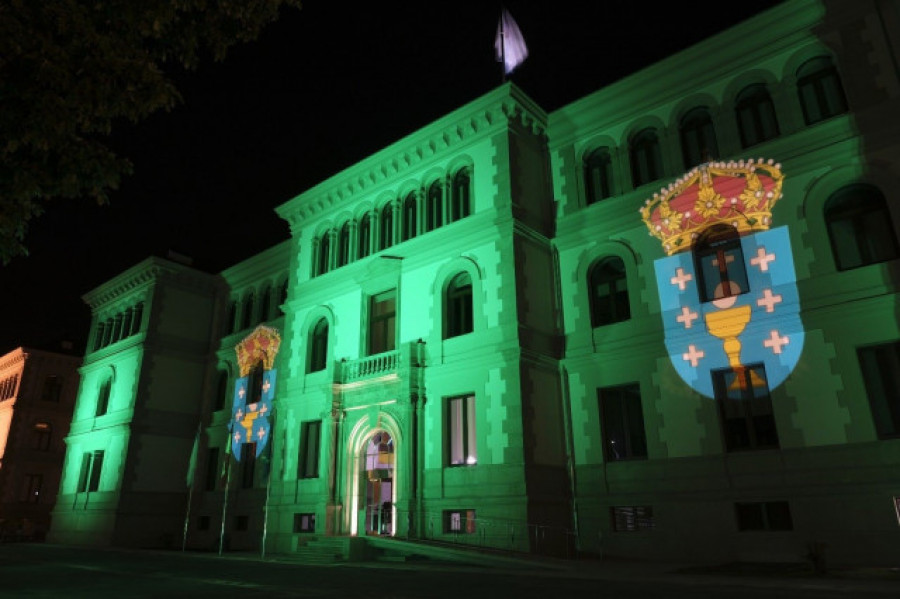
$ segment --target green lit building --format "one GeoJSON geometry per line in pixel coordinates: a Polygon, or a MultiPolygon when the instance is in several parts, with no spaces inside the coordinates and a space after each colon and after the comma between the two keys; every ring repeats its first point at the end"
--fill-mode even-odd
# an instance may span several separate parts
{"type": "Polygon", "coordinates": [[[584,554],[707,560],[802,560],[811,553],[834,562],[895,562],[900,555],[900,333],[897,314],[900,157],[900,13],[895,3],[791,1],[549,114],[509,82],[284,203],[276,211],[290,225],[290,238],[214,276],[167,260],[151,259],[85,296],[95,315],[51,537],[59,541],[148,546],[185,542],[193,548],[259,549],[286,554],[337,539],[391,536],[555,555],[584,554]],[[272,408],[254,446],[232,442],[251,427],[231,405],[274,383],[272,408]],[[198,423],[202,431],[195,460],[191,451],[198,423]],[[238,355],[237,346],[269,349],[238,355]]]}

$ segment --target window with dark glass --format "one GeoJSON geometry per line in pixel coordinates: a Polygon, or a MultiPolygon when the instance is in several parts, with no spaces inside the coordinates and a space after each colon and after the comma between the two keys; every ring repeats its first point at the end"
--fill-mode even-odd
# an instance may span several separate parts
{"type": "Polygon", "coordinates": [[[40,451],[47,451],[50,449],[52,433],[52,428],[50,422],[36,422],[32,430],[31,448],[40,451]]]}
{"type": "Polygon", "coordinates": [[[228,373],[223,370],[218,371],[216,393],[214,398],[213,409],[215,411],[223,410],[230,395],[230,390],[228,384],[228,373]]]}
{"type": "Polygon", "coordinates": [[[634,135],[631,140],[629,149],[633,186],[637,187],[656,180],[662,176],[662,164],[661,151],[657,134],[653,128],[647,128],[634,135]]]}
{"type": "Polygon", "coordinates": [[[240,474],[241,484],[241,488],[247,489],[254,487],[255,478],[256,450],[256,443],[251,442],[241,444],[241,470],[240,474]]]}
{"type": "Polygon", "coordinates": [[[307,421],[301,424],[300,453],[298,460],[298,478],[304,479],[313,478],[318,478],[319,474],[319,465],[321,421],[307,421]]]}
{"type": "Polygon", "coordinates": [[[249,517],[246,515],[237,515],[234,520],[233,526],[235,531],[247,531],[249,527],[249,517]]]}
{"type": "Polygon", "coordinates": [[[743,502],[735,503],[735,511],[738,531],[788,531],[793,529],[789,504],[785,501],[772,501],[768,502],[743,502]]]}
{"type": "Polygon", "coordinates": [[[393,244],[393,207],[392,203],[388,203],[381,209],[379,222],[380,224],[379,249],[383,250],[392,246],[393,244]]]}
{"type": "Polygon", "coordinates": [[[288,295],[288,281],[289,280],[285,279],[280,287],[279,300],[279,307],[281,307],[282,313],[285,313],[283,307],[287,301],[288,295]]]}
{"type": "Polygon", "coordinates": [[[253,323],[255,308],[255,294],[251,292],[245,298],[243,304],[242,325],[242,329],[249,328],[253,323]]]}
{"type": "Polygon", "coordinates": [[[900,341],[895,341],[890,343],[860,348],[857,351],[860,368],[877,434],[880,439],[884,439],[900,437],[900,341]]]}
{"type": "Polygon", "coordinates": [[[590,302],[592,327],[598,327],[630,319],[630,308],[624,261],[617,257],[608,257],[598,261],[589,269],[590,302]]]}
{"type": "Polygon", "coordinates": [[[348,264],[350,259],[350,230],[349,223],[344,223],[341,227],[338,237],[338,267],[343,266],[348,264]]]}
{"type": "Polygon", "coordinates": [[[811,59],[802,65],[797,73],[797,89],[806,124],[810,125],[848,111],[845,96],[837,70],[830,57],[823,56],[811,59]]]}
{"type": "Polygon", "coordinates": [[[205,490],[210,491],[215,491],[219,477],[219,447],[212,447],[207,450],[206,470],[205,477],[205,490]]]}
{"type": "Polygon", "coordinates": [[[824,213],[837,270],[846,270],[895,259],[899,256],[898,243],[887,204],[883,195],[877,188],[866,185],[853,185],[844,188],[832,195],[825,204],[824,213]]]}
{"type": "Polygon", "coordinates": [[[707,108],[703,107],[698,107],[689,111],[682,117],[679,128],[685,169],[689,169],[712,160],[718,155],[718,150],[715,132],[712,118],[707,108]]]}
{"type": "Polygon", "coordinates": [[[698,239],[694,246],[694,260],[700,298],[701,302],[708,302],[743,294],[749,292],[749,284],[739,235],[733,227],[726,225],[716,225],[706,230],[698,239]]]}
{"type": "Polygon", "coordinates": [[[452,223],[470,214],[471,187],[470,172],[468,168],[462,168],[456,174],[453,179],[452,190],[452,202],[450,208],[450,217],[452,223]]]}
{"type": "Polygon", "coordinates": [[[457,509],[455,510],[444,510],[444,532],[456,534],[476,534],[476,511],[473,509],[457,509]]]}
{"type": "Polygon", "coordinates": [[[232,301],[229,303],[227,320],[224,327],[225,334],[236,332],[237,330],[237,307],[236,302],[232,301]]]}
{"type": "Polygon", "coordinates": [[[139,303],[134,306],[134,311],[133,313],[131,334],[136,334],[141,331],[143,320],[143,303],[139,303]]]}
{"type": "Polygon", "coordinates": [[[261,399],[262,391],[264,370],[262,361],[257,361],[250,369],[248,376],[248,382],[247,391],[248,395],[245,402],[248,404],[258,403],[261,399]]]}
{"type": "Polygon", "coordinates": [[[736,98],[735,107],[737,122],[742,144],[746,148],[774,138],[780,134],[773,102],[765,85],[761,84],[753,84],[743,89],[736,98]]]}
{"type": "Polygon", "coordinates": [[[316,274],[321,275],[328,272],[330,268],[330,232],[324,232],[318,243],[317,263],[316,274]]]}
{"type": "Polygon", "coordinates": [[[610,512],[613,530],[617,532],[635,532],[650,531],[655,529],[655,521],[652,506],[614,506],[610,508],[610,512]]]}
{"type": "Polygon", "coordinates": [[[448,420],[448,437],[449,465],[454,466],[469,466],[477,464],[477,448],[475,402],[475,395],[450,398],[447,400],[448,420]]]}
{"type": "Polygon", "coordinates": [[[402,228],[401,233],[403,242],[415,237],[417,233],[417,198],[415,192],[411,192],[405,198],[402,205],[402,228]]]}
{"type": "Polygon", "coordinates": [[[43,479],[41,474],[26,474],[23,479],[23,481],[20,496],[20,501],[26,503],[39,503],[41,490],[43,479]]]}
{"type": "Polygon", "coordinates": [[[441,181],[435,181],[428,188],[426,200],[426,231],[431,231],[437,229],[442,225],[443,217],[443,193],[441,181]]]}
{"type": "Polygon", "coordinates": [[[45,378],[42,390],[41,399],[48,402],[59,403],[62,386],[62,377],[55,375],[50,375],[45,378]]]}
{"type": "Polygon", "coordinates": [[[774,415],[764,366],[759,364],[731,369],[725,369],[712,372],[713,387],[721,418],[726,451],[735,451],[779,448],[779,443],[774,415]]]}
{"type": "Polygon", "coordinates": [[[77,492],[89,492],[98,491],[103,462],[104,454],[104,450],[98,450],[91,452],[85,452],[83,456],[77,489],[77,492]]]}
{"type": "Polygon", "coordinates": [[[318,372],[324,370],[327,364],[328,332],[328,324],[326,318],[321,318],[314,326],[309,337],[308,352],[309,350],[308,373],[318,372]]]}
{"type": "Polygon", "coordinates": [[[606,458],[610,461],[619,461],[647,457],[647,446],[639,384],[629,384],[598,389],[602,432],[604,440],[606,458]]]}
{"type": "Polygon", "coordinates": [[[451,280],[446,291],[446,323],[445,338],[450,338],[469,333],[473,331],[473,301],[471,276],[467,273],[460,273],[451,280]]]}
{"type": "Polygon", "coordinates": [[[584,174],[587,204],[592,204],[612,196],[613,190],[613,175],[611,154],[608,148],[604,147],[595,149],[584,160],[584,174]]]}
{"type": "Polygon", "coordinates": [[[106,379],[101,384],[99,388],[95,414],[96,417],[102,416],[106,414],[108,410],[111,391],[111,379],[106,379]]]}
{"type": "Polygon", "coordinates": [[[371,234],[371,223],[369,215],[367,214],[362,216],[358,226],[358,253],[360,259],[368,256],[370,252],[371,234]]]}
{"type": "Polygon", "coordinates": [[[395,350],[396,345],[396,294],[394,290],[390,290],[371,297],[369,309],[369,325],[368,354],[372,355],[395,350]]]}
{"type": "Polygon", "coordinates": [[[271,310],[271,286],[266,285],[261,296],[260,315],[260,319],[264,321],[268,320],[272,317],[271,310]]]}

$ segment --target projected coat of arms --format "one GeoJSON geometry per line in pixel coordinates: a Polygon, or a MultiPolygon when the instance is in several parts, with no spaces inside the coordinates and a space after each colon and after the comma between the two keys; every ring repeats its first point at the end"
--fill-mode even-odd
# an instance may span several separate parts
{"type": "Polygon", "coordinates": [[[805,340],[790,241],[786,227],[771,228],[773,205],[781,198],[783,175],[779,164],[752,160],[735,162],[714,162],[697,167],[646,202],[639,212],[652,235],[659,239],[667,256],[654,262],[668,354],[679,376],[696,391],[708,397],[738,396],[753,397],[755,388],[770,390],[781,384],[797,364],[805,340]]]}
{"type": "Polygon", "coordinates": [[[236,380],[234,398],[232,406],[231,437],[232,452],[236,460],[241,460],[241,446],[246,443],[255,443],[255,456],[260,457],[269,440],[271,426],[269,420],[272,412],[277,370],[273,368],[274,360],[280,345],[280,337],[277,330],[263,326],[259,326],[235,347],[241,376],[236,380]]]}

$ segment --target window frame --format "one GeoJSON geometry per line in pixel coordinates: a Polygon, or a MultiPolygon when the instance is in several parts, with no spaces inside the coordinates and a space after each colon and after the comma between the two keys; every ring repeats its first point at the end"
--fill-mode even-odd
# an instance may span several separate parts
{"type": "Polygon", "coordinates": [[[461,467],[472,467],[478,464],[476,395],[472,393],[446,398],[447,465],[452,468],[461,467]],[[458,405],[459,409],[454,408],[458,405]]]}
{"type": "Polygon", "coordinates": [[[715,225],[708,228],[702,233],[693,247],[692,256],[697,277],[697,287],[701,302],[705,303],[745,294],[750,291],[749,279],[740,236],[735,228],[727,225],[715,225]],[[706,259],[712,256],[719,264],[708,263],[710,266],[717,267],[713,272],[718,273],[718,278],[707,276],[706,259]],[[721,290],[722,296],[715,295],[721,290]],[[728,257],[733,258],[729,263],[728,257]]]}
{"type": "Polygon", "coordinates": [[[448,283],[444,295],[445,316],[443,340],[449,339],[474,332],[474,308],[473,283],[471,274],[465,270],[454,275],[448,283]]]}
{"type": "Polygon", "coordinates": [[[604,452],[604,461],[609,462],[617,462],[648,459],[648,449],[646,429],[643,411],[643,401],[639,383],[633,382],[597,388],[598,405],[604,452]]]}
{"type": "Polygon", "coordinates": [[[711,372],[714,395],[718,409],[724,449],[728,453],[780,449],[780,444],[774,410],[764,364],[757,363],[734,368],[717,369],[711,372]],[[728,397],[725,378],[731,374],[743,378],[744,382],[740,386],[741,396],[733,398],[728,397]],[[755,389],[760,386],[752,385],[753,374],[764,383],[764,393],[757,395],[755,389]],[[766,430],[770,430],[774,441],[765,442],[766,430]],[[744,425],[739,431],[737,427],[728,424],[740,422],[744,425]],[[731,413],[736,415],[728,416],[730,407],[734,408],[731,413]],[[761,405],[764,409],[755,413],[761,405]],[[767,427],[765,421],[771,421],[767,427]],[[742,431],[747,434],[740,435],[742,431]]]}
{"type": "Polygon", "coordinates": [[[876,434],[879,440],[900,439],[900,375],[895,369],[900,362],[900,340],[857,347],[857,359],[876,434]],[[872,368],[867,366],[864,357],[868,354],[872,355],[872,364],[877,373],[871,372],[872,368]],[[890,428],[884,427],[890,418],[890,428]],[[888,378],[893,378],[893,385],[889,384],[888,378]],[[876,379],[880,384],[879,388],[875,387],[876,379]],[[891,394],[891,385],[895,393],[891,394]],[[893,366],[885,363],[892,362],[893,366]],[[876,401],[883,405],[877,405],[876,401]]]}
{"type": "Polygon", "coordinates": [[[708,108],[704,106],[698,106],[686,112],[682,117],[679,123],[679,135],[685,169],[689,170],[694,167],[711,161],[719,153],[714,121],[708,108]]]}
{"type": "Polygon", "coordinates": [[[301,429],[299,446],[297,479],[315,479],[320,477],[320,466],[321,436],[322,420],[313,420],[301,422],[301,429]]]}
{"type": "Polygon", "coordinates": [[[397,296],[396,289],[391,289],[369,296],[368,313],[369,321],[367,329],[368,337],[366,341],[368,356],[395,351],[397,346],[397,296]],[[392,303],[392,308],[391,312],[378,313],[377,308],[379,304],[386,304],[392,303]],[[384,343],[383,347],[378,343],[384,343]]]}
{"type": "Polygon", "coordinates": [[[832,57],[823,55],[809,59],[800,66],[797,71],[797,93],[806,126],[816,124],[847,112],[848,108],[847,101],[841,78],[832,57]],[[817,113],[811,112],[814,107],[817,113]],[[827,87],[830,82],[831,90],[827,87]]]}
{"type": "Polygon", "coordinates": [[[865,184],[851,184],[837,190],[828,197],[823,208],[823,215],[835,265],[838,271],[845,271],[894,260],[900,257],[900,248],[887,200],[881,190],[874,186],[865,184]],[[845,238],[852,241],[855,261],[846,253],[851,250],[840,250],[839,239],[845,238]],[[877,244],[873,243],[874,239],[873,231],[865,224],[873,222],[887,227],[879,233],[877,244]],[[838,226],[848,224],[851,230],[850,236],[840,236],[838,226]],[[872,245],[887,249],[886,254],[877,254],[872,245]]]}
{"type": "Polygon", "coordinates": [[[630,295],[628,289],[627,268],[623,259],[618,256],[611,255],[602,257],[595,260],[588,269],[587,278],[591,325],[593,329],[626,321],[631,319],[630,295]],[[608,293],[603,294],[599,293],[601,285],[609,289],[608,293]]]}
{"type": "Polygon", "coordinates": [[[326,318],[322,317],[315,322],[308,335],[308,353],[306,374],[310,374],[326,370],[328,359],[329,324],[326,318]]]}
{"type": "Polygon", "coordinates": [[[742,147],[746,149],[779,137],[780,131],[777,114],[768,86],[764,83],[754,83],[744,87],[736,96],[734,105],[735,117],[742,147]],[[767,127],[767,119],[771,120],[771,131],[767,127]],[[752,126],[752,131],[747,129],[752,126]]]}
{"type": "Polygon", "coordinates": [[[661,146],[658,132],[655,127],[647,127],[635,133],[629,141],[629,157],[631,166],[632,182],[634,189],[638,188],[658,180],[662,177],[664,173],[661,146]]]}

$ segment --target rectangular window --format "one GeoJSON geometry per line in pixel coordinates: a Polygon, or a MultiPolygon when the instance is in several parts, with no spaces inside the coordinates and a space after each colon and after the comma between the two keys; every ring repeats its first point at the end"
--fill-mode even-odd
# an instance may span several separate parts
{"type": "Polygon", "coordinates": [[[247,515],[239,515],[235,517],[234,524],[234,530],[239,531],[244,531],[248,530],[249,523],[249,519],[247,515]]]}
{"type": "Polygon", "coordinates": [[[51,439],[51,425],[47,422],[37,422],[32,431],[31,448],[40,451],[47,451],[50,449],[51,439]]]}
{"type": "Polygon", "coordinates": [[[315,533],[315,513],[294,513],[294,523],[293,532],[298,533],[315,533]]]}
{"type": "Polygon", "coordinates": [[[715,397],[719,405],[726,451],[733,451],[778,448],[779,442],[775,422],[764,366],[762,364],[732,369],[721,370],[712,372],[715,397]]]}
{"type": "Polygon", "coordinates": [[[77,492],[90,492],[98,490],[102,468],[104,453],[103,449],[91,452],[85,452],[83,455],[77,490],[77,492]]]}
{"type": "Polygon", "coordinates": [[[62,381],[60,377],[56,375],[50,375],[45,379],[42,391],[42,400],[50,402],[58,403],[60,399],[60,395],[62,387],[62,381]]]}
{"type": "Polygon", "coordinates": [[[245,489],[254,487],[256,454],[256,443],[245,443],[241,445],[241,486],[245,489]]]}
{"type": "Polygon", "coordinates": [[[900,437],[900,341],[886,344],[868,347],[858,349],[858,358],[877,434],[882,439],[900,437]]]}
{"type": "Polygon", "coordinates": [[[452,398],[447,400],[448,414],[449,465],[454,466],[464,466],[477,464],[476,422],[475,413],[475,395],[452,398]]]}
{"type": "Polygon", "coordinates": [[[20,501],[26,503],[39,503],[42,484],[42,475],[38,474],[26,474],[23,481],[20,497],[20,501]]]}
{"type": "Polygon", "coordinates": [[[208,531],[210,527],[210,516],[199,516],[197,524],[197,530],[202,531],[208,531]]]}
{"type": "Polygon", "coordinates": [[[317,478],[319,475],[319,453],[320,443],[321,421],[309,421],[302,423],[301,428],[300,449],[300,453],[298,461],[298,478],[306,479],[309,478],[317,478]]]}
{"type": "Polygon", "coordinates": [[[206,465],[205,488],[208,491],[212,491],[216,489],[218,477],[219,448],[215,447],[208,448],[206,465]]]}
{"type": "Polygon", "coordinates": [[[396,345],[396,293],[394,289],[376,295],[370,298],[368,351],[369,355],[373,355],[394,350],[396,345]]]}
{"type": "Polygon", "coordinates": [[[598,389],[602,431],[605,442],[607,461],[617,461],[647,457],[647,448],[639,384],[629,384],[621,386],[609,387],[598,389]]]}
{"type": "Polygon", "coordinates": [[[736,503],[735,506],[738,531],[787,531],[792,530],[792,521],[788,501],[776,501],[774,502],[752,502],[736,503]]]}
{"type": "Polygon", "coordinates": [[[611,517],[613,530],[619,532],[636,532],[647,531],[655,529],[655,521],[652,506],[615,506],[610,508],[611,517]]]}
{"type": "Polygon", "coordinates": [[[444,533],[469,534],[474,534],[476,531],[476,510],[468,509],[466,510],[446,510],[444,513],[444,533]]]}

